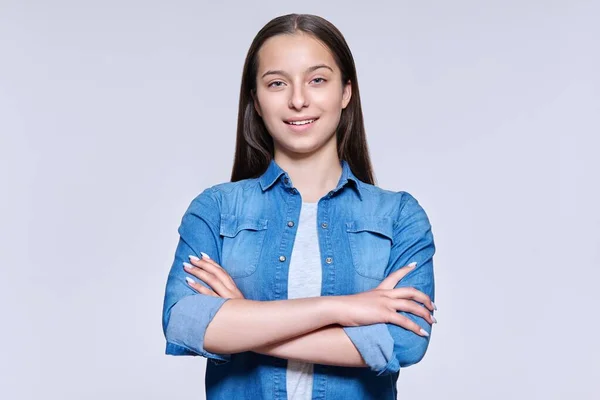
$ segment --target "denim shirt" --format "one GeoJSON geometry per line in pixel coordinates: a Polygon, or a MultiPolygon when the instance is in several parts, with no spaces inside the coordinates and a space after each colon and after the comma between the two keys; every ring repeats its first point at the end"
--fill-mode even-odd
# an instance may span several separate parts
{"type": "MultiPolygon", "coordinates": [[[[185,278],[190,275],[181,267],[188,256],[206,253],[228,272],[246,299],[261,301],[287,300],[288,271],[302,200],[287,173],[273,159],[261,177],[218,184],[206,189],[193,200],[182,218],[178,231],[180,237],[167,281],[162,320],[166,343],[166,355],[200,355],[208,359],[205,378],[206,398],[210,400],[229,400],[286,399],[286,360],[249,351],[232,354],[215,354],[204,349],[204,336],[208,325],[227,299],[200,294],[187,284],[185,278]]],[[[396,287],[413,287],[425,293],[434,301],[434,286],[433,257],[435,249],[431,226],[425,211],[411,194],[403,191],[393,192],[362,182],[355,177],[346,161],[341,160],[342,173],[336,188],[318,201],[317,225],[322,273],[321,296],[348,295],[373,289],[390,273],[414,261],[418,266],[402,279],[396,287]]],[[[430,339],[390,323],[379,323],[343,329],[369,367],[343,367],[314,364],[313,399],[396,399],[396,384],[400,368],[415,364],[423,358],[430,339]]],[[[414,321],[431,334],[431,325],[422,318],[406,312],[398,312],[414,321]]]]}

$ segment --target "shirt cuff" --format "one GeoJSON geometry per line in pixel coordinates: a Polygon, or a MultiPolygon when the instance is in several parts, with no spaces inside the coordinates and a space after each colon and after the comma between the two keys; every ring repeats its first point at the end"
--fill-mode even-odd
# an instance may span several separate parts
{"type": "Polygon", "coordinates": [[[165,353],[169,355],[199,355],[223,363],[230,361],[232,355],[228,354],[218,354],[209,352],[204,349],[204,338],[207,327],[212,320],[219,309],[229,299],[198,294],[194,294],[181,299],[171,308],[169,320],[165,335],[167,342],[165,353]]]}
{"type": "Polygon", "coordinates": [[[400,367],[398,362],[393,353],[394,349],[394,341],[388,329],[386,324],[382,323],[355,327],[342,327],[359,352],[364,360],[371,370],[376,372],[378,376],[398,372],[400,367]]]}

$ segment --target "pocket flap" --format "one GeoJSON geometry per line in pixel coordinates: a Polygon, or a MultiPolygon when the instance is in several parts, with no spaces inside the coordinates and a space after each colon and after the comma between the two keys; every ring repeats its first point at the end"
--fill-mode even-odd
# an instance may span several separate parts
{"type": "Polygon", "coordinates": [[[354,233],[366,231],[378,234],[386,237],[392,241],[393,239],[393,224],[391,218],[383,217],[361,217],[361,218],[346,223],[347,228],[347,232],[352,232],[354,233]]]}
{"type": "Polygon", "coordinates": [[[229,214],[221,214],[220,235],[228,237],[234,237],[242,230],[255,230],[255,231],[267,229],[267,221],[269,220],[242,216],[237,216],[229,214]]]}

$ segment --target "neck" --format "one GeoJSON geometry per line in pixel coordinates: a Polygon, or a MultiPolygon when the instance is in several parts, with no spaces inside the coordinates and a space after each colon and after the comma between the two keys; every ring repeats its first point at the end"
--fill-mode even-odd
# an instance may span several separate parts
{"type": "Polygon", "coordinates": [[[341,176],[342,170],[339,158],[336,151],[335,156],[319,154],[314,154],[309,157],[298,159],[292,159],[284,155],[277,153],[275,155],[275,162],[288,173],[293,185],[300,193],[304,202],[316,202],[330,191],[334,189],[337,185],[341,176]]]}

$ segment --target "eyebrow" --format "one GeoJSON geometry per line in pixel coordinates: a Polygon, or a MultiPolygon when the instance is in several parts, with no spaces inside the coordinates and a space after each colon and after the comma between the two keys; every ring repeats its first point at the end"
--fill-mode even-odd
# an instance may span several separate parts
{"type": "MultiPolygon", "coordinates": [[[[263,78],[268,75],[281,75],[288,76],[286,72],[282,70],[268,70],[260,77],[263,78]]],[[[333,69],[329,66],[325,64],[320,64],[309,67],[305,72],[305,73],[312,72],[318,69],[322,68],[326,68],[332,71],[333,73],[333,69]]]]}

